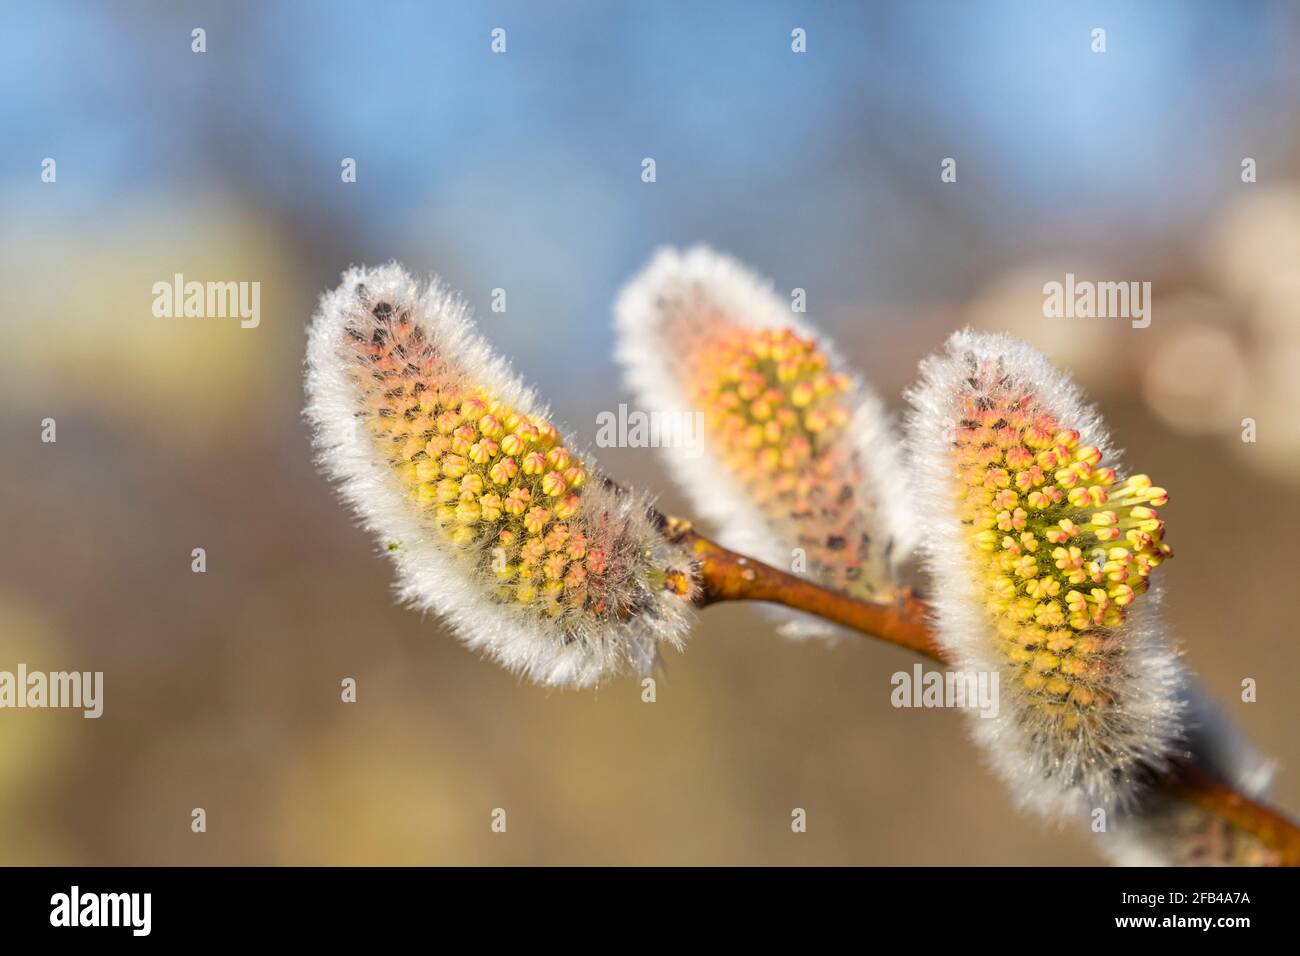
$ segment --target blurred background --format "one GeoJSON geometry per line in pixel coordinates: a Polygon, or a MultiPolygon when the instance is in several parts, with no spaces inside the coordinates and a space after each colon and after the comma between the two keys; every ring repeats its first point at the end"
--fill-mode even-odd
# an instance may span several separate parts
{"type": "MultiPolygon", "coordinates": [[[[188,2],[92,4],[11,0],[0,7],[0,668],[104,670],[105,715],[96,722],[69,711],[0,710],[0,864],[650,863],[1058,864],[1102,862],[1084,834],[1051,830],[1018,814],[965,738],[959,713],[891,709],[889,675],[913,659],[865,639],[825,646],[784,642],[752,607],[709,609],[684,655],[669,658],[652,705],[631,678],[589,693],[539,691],[463,650],[438,623],[392,605],[390,570],[314,469],[301,411],[304,330],[317,298],[348,265],[398,259],[417,272],[440,272],[476,305],[484,334],[510,356],[582,443],[594,440],[596,414],[627,400],[610,357],[612,298],[659,244],[711,243],[808,296],[809,314],[897,407],[917,361],[963,324],[1010,331],[1039,345],[1097,399],[1130,463],[1170,488],[1167,613],[1193,668],[1253,741],[1279,761],[1275,803],[1300,813],[1294,539],[1300,528],[1300,8],[1285,2],[752,4],[188,2]],[[1044,319],[1042,285],[1065,276],[1154,283],[1153,324],[1138,331],[1121,319],[1044,319]],[[154,317],[152,283],[186,279],[261,282],[261,322],[154,317]],[[340,703],[342,678],[358,680],[358,703],[340,703]],[[1258,703],[1240,703],[1242,678],[1258,680],[1258,703]],[[207,810],[208,833],[190,833],[193,807],[207,810]],[[791,833],[793,807],[807,809],[808,833],[791,833]],[[508,290],[507,312],[490,311],[492,288],[508,290]],[[191,573],[194,547],[207,549],[207,573],[191,573]],[[44,418],[57,420],[57,443],[40,442],[44,418]],[[957,159],[957,182],[940,182],[945,157],[957,159]],[[507,834],[489,828],[496,807],[508,811],[507,834]],[[807,53],[791,52],[792,29],[806,30],[807,53]],[[1242,442],[1242,419],[1255,419],[1258,441],[1242,442]],[[495,27],[506,30],[506,53],[489,49],[495,27]],[[1091,52],[1095,27],[1106,29],[1106,53],[1091,52]],[[356,160],[356,183],[342,182],[343,159],[356,160]],[[1255,159],[1257,182],[1242,182],[1243,159],[1255,159]]],[[[606,450],[601,464],[686,511],[652,449],[606,450]]]]}

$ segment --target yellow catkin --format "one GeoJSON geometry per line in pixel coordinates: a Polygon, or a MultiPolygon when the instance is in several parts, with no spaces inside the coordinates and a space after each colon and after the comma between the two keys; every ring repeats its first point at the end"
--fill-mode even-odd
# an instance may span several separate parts
{"type": "Polygon", "coordinates": [[[1015,676],[1037,705],[1059,716],[1068,729],[1112,703],[1104,692],[1107,655],[1117,651],[1115,630],[1125,623],[1128,608],[1148,587],[1149,574],[1173,553],[1163,541],[1164,526],[1154,508],[1167,502],[1167,493],[1141,474],[1120,481],[1096,447],[1081,444],[1079,433],[1063,426],[1031,396],[965,398],[953,448],[955,491],[992,622],[1015,676]]]}
{"type": "Polygon", "coordinates": [[[687,385],[695,407],[704,410],[709,437],[738,486],[737,493],[756,506],[776,531],[806,554],[808,573],[829,586],[863,597],[873,596],[868,563],[876,558],[859,499],[864,480],[847,432],[852,417],[846,401],[853,387],[850,377],[830,370],[828,358],[812,341],[784,328],[752,329],[732,326],[722,329],[697,351],[687,385]]]}
{"type": "Polygon", "coordinates": [[[579,529],[587,473],[581,461],[561,444],[557,430],[544,418],[520,413],[447,368],[427,345],[422,328],[380,306],[372,333],[351,339],[364,371],[358,378],[367,427],[408,493],[443,535],[496,578],[495,596],[504,602],[540,603],[551,612],[584,611],[600,616],[611,611],[598,584],[610,558],[579,529]]]}

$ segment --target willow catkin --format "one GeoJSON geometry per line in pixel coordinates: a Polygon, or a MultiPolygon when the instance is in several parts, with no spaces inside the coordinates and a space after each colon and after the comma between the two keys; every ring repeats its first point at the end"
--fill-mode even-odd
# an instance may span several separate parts
{"type": "Polygon", "coordinates": [[[694,583],[690,555],[665,538],[644,499],[614,485],[551,424],[547,410],[477,334],[465,304],[436,280],[422,286],[397,265],[349,270],[339,287],[323,296],[309,331],[306,410],[322,467],[395,564],[403,602],[444,615],[467,645],[537,682],[550,685],[590,686],[628,667],[643,670],[652,665],[662,645],[680,646],[687,630],[694,583]]]}
{"type": "Polygon", "coordinates": [[[921,550],[932,574],[937,636],[960,668],[998,674],[1003,712],[994,720],[974,720],[975,734],[1021,803],[1052,813],[1129,804],[1152,771],[1160,768],[1182,729],[1181,671],[1157,610],[1151,574],[1171,556],[1157,510],[1168,494],[1143,475],[1120,476],[1104,425],[1068,379],[1032,348],[1007,336],[966,331],[955,334],[942,352],[922,362],[920,383],[909,392],[908,451],[919,508],[921,550]]]}

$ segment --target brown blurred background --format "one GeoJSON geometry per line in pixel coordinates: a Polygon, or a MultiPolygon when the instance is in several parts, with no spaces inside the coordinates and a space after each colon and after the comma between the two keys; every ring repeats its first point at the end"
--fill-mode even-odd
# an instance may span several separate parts
{"type": "MultiPolygon", "coordinates": [[[[809,12],[793,5],[629,8],[298,4],[14,5],[0,14],[5,144],[0,171],[0,450],[0,668],[104,670],[104,717],[61,711],[0,710],[0,863],[1060,864],[1101,862],[1084,835],[1054,831],[1018,814],[965,738],[959,713],[891,709],[889,675],[913,660],[890,647],[848,638],[835,647],[784,642],[752,607],[704,612],[685,655],[670,656],[651,705],[631,678],[589,693],[539,691],[465,652],[438,623],[393,606],[390,569],[315,471],[300,414],[303,331],[318,294],[349,264],[398,257],[417,272],[439,271],[479,306],[483,330],[541,390],[582,444],[594,440],[596,414],[627,400],[610,361],[609,308],[617,288],[661,242],[708,241],[808,295],[811,314],[896,408],[918,360],[963,324],[1021,334],[1076,376],[1102,408],[1128,463],[1171,489],[1166,612],[1192,667],[1251,739],[1279,762],[1275,803],[1300,813],[1295,564],[1289,548],[1300,527],[1300,128],[1294,7],[1199,4],[1099,5],[1083,14],[1032,4],[903,4],[809,12]],[[1153,324],[1042,318],[1042,285],[1065,276],[1154,283],[1153,324]],[[151,285],[179,272],[192,279],[261,282],[261,324],[153,317],[151,285]],[[490,54],[489,30],[506,27],[510,52],[490,54]],[[1092,27],[1108,27],[1108,53],[1089,51],[1092,27]],[[940,183],[940,160],[958,158],[958,183],[940,183]],[[794,26],[808,29],[809,53],[790,53],[794,26]],[[640,182],[642,157],[657,158],[659,182],[640,182]],[[1258,703],[1239,702],[1242,678],[1258,680],[1258,703]],[[340,703],[342,678],[358,680],[358,703],[340,703]],[[357,158],[357,183],[340,182],[341,158],[357,158]],[[487,311],[495,287],[509,292],[506,314],[487,311]],[[207,810],[208,833],[190,833],[193,807],[207,810]],[[1242,183],[1241,158],[1256,158],[1259,182],[1242,183]],[[792,808],[807,809],[808,833],[791,833],[792,808]],[[207,573],[191,573],[192,548],[207,549],[207,573]],[[57,443],[39,441],[43,418],[57,420],[57,443]],[[207,53],[191,52],[193,27],[207,29],[207,53]],[[43,158],[57,159],[57,183],[40,181],[43,158]],[[509,815],[505,835],[489,828],[496,807],[509,815]],[[1258,441],[1240,441],[1245,417],[1256,419],[1258,441]]],[[[662,494],[666,510],[688,512],[651,449],[604,452],[606,470],[662,494]]]]}

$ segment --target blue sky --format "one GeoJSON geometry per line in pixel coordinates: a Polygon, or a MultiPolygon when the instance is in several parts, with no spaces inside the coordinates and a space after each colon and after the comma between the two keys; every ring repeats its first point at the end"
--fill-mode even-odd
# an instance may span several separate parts
{"type": "Polygon", "coordinates": [[[324,233],[350,262],[395,257],[444,272],[481,302],[490,286],[520,287],[549,314],[568,310],[596,329],[620,284],[659,243],[714,242],[772,275],[779,285],[816,289],[815,304],[837,308],[959,295],[1028,253],[1102,248],[1117,255],[1158,257],[1236,185],[1240,156],[1256,156],[1263,176],[1292,143],[1300,83],[1296,7],[1283,3],[1075,3],[1054,2],[776,3],[85,3],[10,1],[0,11],[1,204],[9,230],[39,232],[31,217],[77,226],[127,202],[184,202],[201,193],[233,194],[283,220],[309,247],[324,233]],[[40,192],[39,162],[57,156],[61,188],[56,202],[40,192]],[[358,160],[358,183],[341,189],[340,158],[358,160]],[[939,162],[958,159],[958,184],[939,183],[939,162]],[[806,29],[808,53],[791,53],[790,30],[806,29]],[[507,53],[490,52],[490,30],[507,30],[507,53]],[[207,53],[191,53],[190,30],[207,30],[207,53]],[[640,182],[642,158],[656,159],[658,182],[640,182]],[[1091,29],[1107,31],[1106,53],[1091,52],[1091,29]]]}

